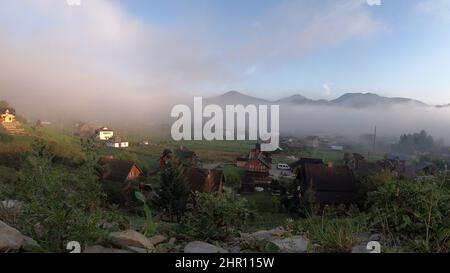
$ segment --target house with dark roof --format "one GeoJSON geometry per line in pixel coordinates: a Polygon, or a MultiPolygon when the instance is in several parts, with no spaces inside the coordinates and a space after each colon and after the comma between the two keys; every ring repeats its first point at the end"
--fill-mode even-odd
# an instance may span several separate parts
{"type": "Polygon", "coordinates": [[[108,196],[109,199],[116,203],[120,203],[129,201],[133,199],[134,193],[137,188],[131,183],[143,175],[142,169],[132,161],[115,159],[111,157],[100,159],[99,164],[99,173],[102,186],[108,196]]]}
{"type": "Polygon", "coordinates": [[[200,168],[193,167],[186,170],[187,177],[192,191],[195,192],[209,193],[216,192],[223,192],[223,189],[225,181],[225,177],[223,171],[215,169],[211,170],[200,168]]]}
{"type": "Polygon", "coordinates": [[[339,166],[333,167],[320,164],[304,164],[304,173],[299,173],[298,177],[300,188],[299,192],[300,194],[300,198],[307,198],[309,192],[309,197],[312,197],[312,202],[320,204],[350,204],[355,202],[357,192],[356,185],[356,181],[352,172],[348,166],[339,166]]]}
{"type": "Polygon", "coordinates": [[[176,149],[174,150],[174,154],[178,160],[180,160],[181,163],[186,166],[198,166],[199,162],[199,159],[196,153],[195,152],[184,147],[180,147],[182,148],[176,149]]]}
{"type": "Polygon", "coordinates": [[[297,170],[297,171],[301,169],[307,164],[315,164],[324,165],[324,163],[322,159],[312,158],[300,158],[300,159],[296,161],[293,163],[289,164],[289,165],[293,171],[297,170]]]}

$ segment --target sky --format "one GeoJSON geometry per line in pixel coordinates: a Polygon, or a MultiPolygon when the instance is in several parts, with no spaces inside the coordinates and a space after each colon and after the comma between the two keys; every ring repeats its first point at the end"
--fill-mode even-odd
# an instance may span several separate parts
{"type": "MultiPolygon", "coordinates": [[[[124,101],[157,106],[175,97],[196,95],[211,96],[233,90],[268,99],[276,99],[295,94],[300,94],[315,99],[332,99],[348,92],[371,92],[386,96],[415,98],[430,104],[450,104],[450,0],[381,0],[381,5],[369,5],[367,0],[147,0],[81,0],[81,5],[68,5],[66,0],[17,0],[0,2],[0,97],[11,100],[24,108],[33,106],[45,111],[50,103],[61,106],[58,111],[77,111],[81,106],[88,111],[98,111],[99,105],[123,105],[124,101]]],[[[112,114],[105,110],[105,116],[112,114]]]]}

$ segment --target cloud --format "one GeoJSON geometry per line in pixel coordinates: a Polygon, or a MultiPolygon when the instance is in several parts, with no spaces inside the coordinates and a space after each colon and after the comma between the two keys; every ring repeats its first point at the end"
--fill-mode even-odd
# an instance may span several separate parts
{"type": "Polygon", "coordinates": [[[325,91],[324,95],[328,97],[332,94],[332,90],[329,84],[325,83],[324,82],[323,87],[325,91]]]}
{"type": "Polygon", "coordinates": [[[414,10],[419,13],[429,15],[440,21],[450,21],[450,1],[446,0],[424,0],[420,2],[419,2],[414,6],[414,10]]]}
{"type": "Polygon", "coordinates": [[[127,12],[119,1],[105,0],[85,1],[79,6],[68,6],[65,1],[53,0],[16,0],[0,2],[0,97],[9,99],[31,119],[51,115],[86,118],[96,118],[100,120],[128,120],[130,116],[150,120],[169,115],[163,106],[174,102],[174,97],[188,95],[211,86],[232,85],[250,74],[254,75],[265,68],[277,69],[293,59],[300,58],[314,50],[356,39],[370,36],[381,28],[382,24],[371,15],[363,1],[328,0],[320,4],[305,0],[276,2],[274,7],[260,18],[254,18],[247,29],[243,24],[235,30],[236,38],[218,33],[219,26],[213,22],[202,22],[203,31],[199,32],[197,23],[191,22],[172,28],[168,28],[138,19],[127,12]]]}

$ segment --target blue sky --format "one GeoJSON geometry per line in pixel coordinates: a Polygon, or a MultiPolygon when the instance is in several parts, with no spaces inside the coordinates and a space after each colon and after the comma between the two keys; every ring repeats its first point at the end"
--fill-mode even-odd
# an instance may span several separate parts
{"type": "MultiPolygon", "coordinates": [[[[239,79],[217,83],[217,89],[236,89],[257,95],[264,92],[267,97],[275,98],[294,93],[298,93],[317,98],[328,98],[337,96],[344,92],[374,92],[389,96],[404,96],[417,98],[432,103],[442,103],[450,100],[450,78],[447,74],[450,70],[450,5],[443,1],[383,0],[381,6],[362,6],[360,10],[369,13],[373,20],[382,24],[379,29],[362,38],[357,35],[331,45],[322,45],[310,50],[306,55],[289,57],[281,62],[257,62],[248,69],[238,67],[244,72],[239,79]],[[419,5],[430,5],[436,7],[422,10],[419,5]]],[[[226,40],[237,41],[248,33],[248,27],[289,1],[274,0],[188,1],[172,1],[127,1],[126,9],[131,13],[149,23],[158,25],[163,28],[176,28],[181,25],[185,27],[191,24],[194,29],[201,23],[210,24],[201,35],[210,35],[220,41],[226,40]]],[[[331,1],[297,1],[312,4],[314,10],[320,12],[321,7],[329,5],[331,1]]],[[[206,88],[214,87],[213,83],[206,88]]]]}
{"type": "MultiPolygon", "coordinates": [[[[273,99],[299,93],[312,98],[335,98],[346,92],[372,92],[388,96],[411,97],[432,104],[450,103],[450,0],[381,0],[380,6],[369,6],[365,0],[137,0],[83,0],[80,7],[68,7],[63,1],[49,0],[19,0],[0,2],[0,38],[6,42],[6,56],[16,63],[20,56],[29,56],[30,61],[18,70],[32,74],[27,77],[41,79],[55,69],[62,79],[68,77],[75,87],[95,83],[99,85],[94,90],[105,90],[110,86],[122,86],[139,94],[154,94],[158,93],[212,95],[231,90],[238,90],[248,94],[273,99]],[[89,71],[89,77],[69,78],[80,70],[89,71]],[[50,60],[62,65],[57,69],[50,60]],[[48,70],[42,69],[43,64],[48,65],[48,70]]],[[[44,84],[54,87],[59,85],[49,79],[44,84]]]]}

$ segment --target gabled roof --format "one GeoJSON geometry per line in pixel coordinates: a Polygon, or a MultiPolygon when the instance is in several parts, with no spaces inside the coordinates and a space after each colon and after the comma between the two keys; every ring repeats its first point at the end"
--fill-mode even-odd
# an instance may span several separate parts
{"type": "Polygon", "coordinates": [[[4,108],[0,108],[0,114],[2,114],[6,113],[7,110],[9,110],[9,113],[15,115],[15,111],[16,112],[14,108],[10,107],[6,107],[4,108]]]}
{"type": "Polygon", "coordinates": [[[324,165],[312,164],[305,164],[305,174],[307,187],[315,192],[316,201],[320,203],[349,203],[353,202],[356,196],[356,183],[352,171],[347,166],[329,167],[324,165]]]}
{"type": "Polygon", "coordinates": [[[108,159],[104,158],[99,161],[99,163],[102,167],[102,180],[113,181],[122,182],[126,181],[130,172],[134,166],[139,170],[142,175],[143,171],[132,161],[115,159],[108,159]]]}
{"type": "Polygon", "coordinates": [[[324,165],[324,163],[322,159],[310,158],[302,158],[300,159],[295,162],[288,165],[293,169],[297,167],[302,166],[306,164],[317,164],[324,165]]]}
{"type": "Polygon", "coordinates": [[[222,187],[221,182],[223,181],[224,177],[223,171],[219,170],[211,170],[200,168],[194,168],[187,169],[188,182],[189,181],[191,188],[191,190],[201,192],[208,192],[206,193],[221,191],[222,187]]]}
{"type": "Polygon", "coordinates": [[[96,134],[97,133],[104,131],[114,131],[112,130],[107,127],[101,127],[95,130],[96,134]]]}

